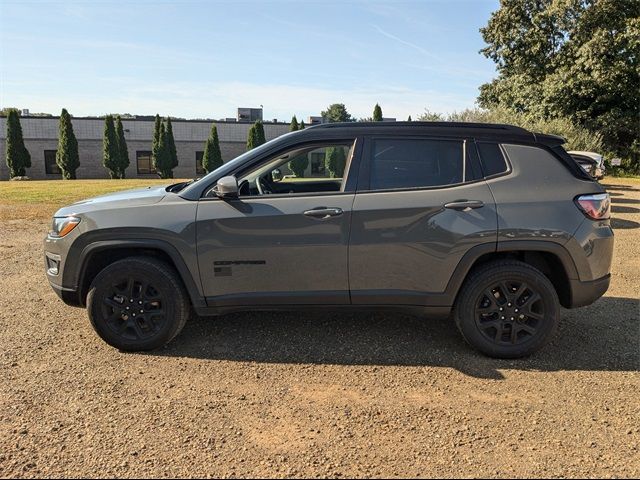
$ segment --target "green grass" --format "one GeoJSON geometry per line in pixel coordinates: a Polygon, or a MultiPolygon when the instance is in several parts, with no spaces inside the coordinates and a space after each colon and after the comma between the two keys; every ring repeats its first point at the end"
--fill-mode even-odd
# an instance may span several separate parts
{"type": "MultiPolygon", "coordinates": [[[[0,181],[0,220],[39,219],[49,219],[55,211],[64,206],[80,200],[116,191],[151,186],[167,185],[181,181],[180,179],[127,179],[125,180],[54,180],[32,181],[0,181]]],[[[607,176],[601,183],[612,184],[640,185],[640,178],[618,177],[607,176]]],[[[320,180],[315,178],[290,179],[296,181],[315,181],[320,180]]]]}
{"type": "Polygon", "coordinates": [[[80,200],[117,191],[152,186],[159,186],[180,182],[180,179],[127,179],[123,180],[53,180],[31,181],[7,181],[0,182],[0,220],[24,218],[35,219],[49,218],[55,211],[61,207],[80,200]]]}
{"type": "Polygon", "coordinates": [[[86,198],[100,195],[116,191],[158,185],[167,185],[181,181],[172,179],[127,179],[123,180],[62,180],[20,181],[0,182],[0,203],[10,202],[31,203],[55,203],[68,204],[86,198]]]}

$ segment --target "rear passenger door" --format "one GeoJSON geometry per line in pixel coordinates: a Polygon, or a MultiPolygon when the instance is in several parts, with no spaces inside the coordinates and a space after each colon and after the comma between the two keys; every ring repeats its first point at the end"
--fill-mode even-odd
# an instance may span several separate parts
{"type": "Polygon", "coordinates": [[[352,223],[349,250],[349,275],[352,304],[446,305],[445,291],[454,271],[465,254],[474,247],[484,245],[490,252],[495,249],[497,231],[497,217],[493,197],[481,173],[476,147],[472,139],[457,138],[401,137],[370,136],[366,139],[358,185],[352,212],[352,223]]]}

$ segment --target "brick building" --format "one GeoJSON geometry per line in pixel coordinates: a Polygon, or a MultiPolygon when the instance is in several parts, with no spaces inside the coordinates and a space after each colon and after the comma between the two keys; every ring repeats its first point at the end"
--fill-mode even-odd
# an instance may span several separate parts
{"type": "MultiPolygon", "coordinates": [[[[238,121],[172,120],[172,124],[179,164],[173,171],[175,178],[192,178],[203,174],[200,164],[205,144],[213,122],[217,127],[223,160],[228,161],[245,152],[248,131],[253,123],[238,121]]],[[[61,175],[55,162],[55,155],[58,139],[59,117],[46,117],[22,116],[21,122],[25,144],[31,155],[32,166],[27,171],[27,176],[33,179],[60,179],[61,175]]],[[[73,117],[72,121],[79,148],[80,166],[77,171],[77,178],[109,178],[108,170],[102,166],[104,119],[95,117],[73,117]]],[[[143,118],[122,119],[128,150],[130,164],[126,171],[126,178],[157,178],[151,167],[151,153],[154,123],[153,118],[143,118]]],[[[10,177],[5,159],[6,135],[6,117],[1,117],[0,122],[0,179],[6,180],[10,177]]],[[[266,139],[271,140],[289,131],[289,123],[267,122],[264,126],[266,139]]]]}

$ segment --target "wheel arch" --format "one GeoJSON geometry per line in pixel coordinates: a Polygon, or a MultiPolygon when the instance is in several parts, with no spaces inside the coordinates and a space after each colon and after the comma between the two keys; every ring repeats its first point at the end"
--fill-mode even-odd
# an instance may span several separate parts
{"type": "Polygon", "coordinates": [[[447,288],[454,303],[465,281],[475,269],[491,261],[506,259],[513,259],[521,261],[538,269],[550,280],[558,295],[561,305],[566,308],[571,308],[573,301],[573,295],[571,281],[578,278],[577,269],[568,251],[561,245],[555,242],[539,241],[498,242],[497,248],[491,250],[486,246],[481,245],[470,250],[460,263],[451,279],[447,288]]]}
{"type": "Polygon", "coordinates": [[[146,256],[160,259],[174,268],[188,293],[193,306],[198,307],[204,305],[204,300],[197,284],[184,260],[176,248],[166,241],[154,239],[142,239],[138,240],[128,239],[113,241],[96,241],[84,247],[80,253],[75,271],[75,276],[77,288],[78,303],[82,306],[86,306],[86,299],[90,284],[97,274],[104,268],[115,261],[134,256],[146,256]]]}

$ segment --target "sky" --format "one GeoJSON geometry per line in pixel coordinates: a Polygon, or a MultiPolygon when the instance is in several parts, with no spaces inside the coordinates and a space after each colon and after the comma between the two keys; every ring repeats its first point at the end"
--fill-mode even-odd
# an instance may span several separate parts
{"type": "Polygon", "coordinates": [[[380,103],[385,117],[415,118],[426,110],[445,113],[474,107],[480,85],[495,77],[494,64],[478,52],[484,45],[479,31],[499,5],[499,0],[343,1],[246,1],[80,0],[68,1],[0,0],[0,107],[28,108],[32,112],[58,114],[63,107],[76,117],[112,113],[218,119],[236,116],[236,107],[263,107],[265,120],[289,121],[294,113],[300,120],[319,113],[332,103],[344,103],[354,118],[371,117],[374,104],[380,103]]]}

